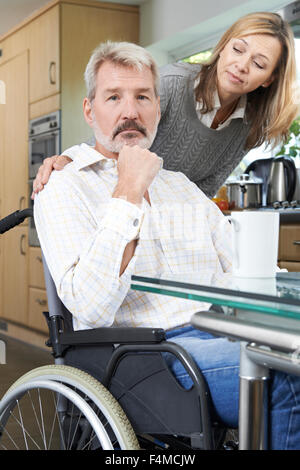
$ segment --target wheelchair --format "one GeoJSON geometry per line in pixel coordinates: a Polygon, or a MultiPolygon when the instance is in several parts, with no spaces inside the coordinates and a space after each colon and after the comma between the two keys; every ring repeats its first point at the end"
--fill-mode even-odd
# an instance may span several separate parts
{"type": "MultiPolygon", "coordinates": [[[[72,325],[72,316],[60,300],[46,263],[43,259],[49,311],[44,313],[49,329],[49,339],[46,344],[52,349],[54,364],[37,368],[25,374],[12,385],[2,398],[0,404],[0,449],[47,450],[51,449],[72,450],[166,450],[187,451],[191,450],[236,449],[235,442],[224,444],[227,429],[213,420],[211,399],[204,377],[188,353],[179,346],[166,340],[164,330],[152,328],[102,328],[74,331],[72,325]],[[183,388],[175,378],[165,362],[165,353],[174,355],[181,362],[192,379],[194,385],[188,390],[183,388]]],[[[32,216],[32,208],[12,213],[0,221],[0,233],[7,231],[32,216]]]]}

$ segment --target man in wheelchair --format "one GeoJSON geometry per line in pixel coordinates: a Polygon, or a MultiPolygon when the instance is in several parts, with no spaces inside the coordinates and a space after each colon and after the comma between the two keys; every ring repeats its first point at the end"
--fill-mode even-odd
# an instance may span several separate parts
{"type": "MultiPolygon", "coordinates": [[[[127,43],[106,43],[100,45],[91,56],[85,72],[87,95],[83,103],[83,111],[86,122],[93,130],[96,141],[95,148],[86,144],[76,145],[62,152],[74,160],[63,171],[53,172],[46,188],[35,197],[34,215],[41,246],[60,298],[72,315],[74,330],[86,330],[101,327],[141,327],[164,328],[167,340],[182,346],[193,358],[204,377],[211,397],[213,418],[228,427],[238,427],[239,375],[239,343],[216,337],[193,328],[189,323],[193,313],[209,306],[190,301],[130,290],[131,275],[198,272],[205,276],[218,278],[221,282],[231,270],[230,232],[229,223],[213,202],[181,173],[163,170],[160,157],[149,151],[160,119],[159,77],[156,65],[149,53],[139,46],[127,43]]],[[[300,378],[273,371],[270,382],[270,417],[271,449],[300,449],[300,378]]],[[[187,391],[194,384],[180,361],[166,353],[165,358],[177,380],[187,391]]],[[[96,361],[97,352],[89,353],[88,362],[96,361]]]]}

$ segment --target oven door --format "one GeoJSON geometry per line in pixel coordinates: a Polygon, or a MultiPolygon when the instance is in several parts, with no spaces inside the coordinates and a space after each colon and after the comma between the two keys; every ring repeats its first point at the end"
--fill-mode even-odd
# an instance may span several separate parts
{"type": "Polygon", "coordinates": [[[54,131],[29,138],[29,179],[35,178],[37,172],[43,161],[46,157],[50,157],[54,155],[58,155],[60,152],[60,130],[54,131]]]}

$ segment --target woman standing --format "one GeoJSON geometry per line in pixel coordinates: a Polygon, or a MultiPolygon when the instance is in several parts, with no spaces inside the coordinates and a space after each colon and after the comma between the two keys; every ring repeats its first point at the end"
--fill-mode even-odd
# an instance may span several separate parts
{"type": "MultiPolygon", "coordinates": [[[[166,66],[161,69],[161,117],[156,138],[150,149],[164,159],[164,169],[182,172],[211,198],[217,191],[248,151],[263,144],[275,146],[285,138],[292,121],[297,115],[299,109],[294,100],[294,86],[296,82],[296,70],[293,34],[288,24],[276,13],[260,12],[247,15],[241,18],[227,30],[215,48],[209,61],[202,65],[180,63],[166,66]]],[[[34,192],[41,190],[48,180],[52,169],[60,169],[70,160],[55,156],[45,160],[34,183],[34,192]]]]}

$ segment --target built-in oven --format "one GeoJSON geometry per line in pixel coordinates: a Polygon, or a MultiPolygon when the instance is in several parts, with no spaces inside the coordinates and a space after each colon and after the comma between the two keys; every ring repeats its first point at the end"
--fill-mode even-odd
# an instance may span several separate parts
{"type": "MultiPolygon", "coordinates": [[[[57,111],[32,120],[29,123],[29,195],[31,196],[32,193],[33,183],[39,168],[42,164],[44,159],[54,155],[60,154],[61,150],[61,126],[60,111],[57,111]]],[[[33,218],[30,218],[29,227],[29,246],[39,246],[39,242],[36,231],[33,218]]],[[[32,208],[33,206],[33,202],[30,198],[29,203],[32,208]]]]}

